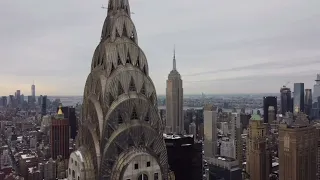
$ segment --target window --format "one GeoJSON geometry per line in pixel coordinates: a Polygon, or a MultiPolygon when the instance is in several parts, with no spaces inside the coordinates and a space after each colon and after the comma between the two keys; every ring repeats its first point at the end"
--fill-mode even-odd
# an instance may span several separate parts
{"type": "Polygon", "coordinates": [[[148,176],[145,174],[141,174],[138,178],[138,180],[148,180],[148,176]]]}
{"type": "Polygon", "coordinates": [[[154,173],[154,180],[159,180],[159,176],[158,173],[154,173]]]}
{"type": "Polygon", "coordinates": [[[150,163],[151,164],[149,160],[147,163],[147,167],[150,167],[150,163]]]}
{"type": "Polygon", "coordinates": [[[71,169],[69,167],[69,174],[71,174],[71,169]]]}
{"type": "Polygon", "coordinates": [[[75,166],[77,166],[77,161],[75,161],[75,166]]]}
{"type": "Polygon", "coordinates": [[[138,169],[138,167],[139,169],[138,164],[134,164],[134,169],[138,169]]]}

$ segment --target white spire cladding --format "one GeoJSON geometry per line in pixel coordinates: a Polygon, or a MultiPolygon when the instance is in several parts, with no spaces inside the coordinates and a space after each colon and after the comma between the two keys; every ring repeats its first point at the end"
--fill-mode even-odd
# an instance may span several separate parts
{"type": "Polygon", "coordinates": [[[174,45],[173,58],[173,70],[176,70],[176,62],[175,51],[175,47],[174,45]]]}
{"type": "Polygon", "coordinates": [[[108,6],[108,13],[103,26],[101,36],[101,40],[94,53],[91,68],[91,72],[88,76],[85,87],[82,111],[77,142],[78,153],[83,152],[86,157],[88,163],[93,164],[86,166],[87,177],[94,175],[95,179],[115,180],[124,179],[137,179],[148,174],[156,174],[161,179],[168,180],[168,165],[166,148],[163,136],[164,123],[160,119],[158,114],[157,97],[155,87],[151,79],[148,74],[148,63],[145,55],[138,45],[137,33],[133,22],[130,17],[130,8],[128,0],[110,0],[108,6]],[[151,163],[152,168],[148,170],[141,168],[146,165],[146,160],[151,163]]]}
{"type": "Polygon", "coordinates": [[[179,73],[176,69],[176,62],[175,49],[174,47],[173,64],[173,69],[170,73],[168,77],[167,83],[166,94],[166,133],[184,134],[185,130],[184,131],[183,110],[183,83],[181,77],[179,73]]]}

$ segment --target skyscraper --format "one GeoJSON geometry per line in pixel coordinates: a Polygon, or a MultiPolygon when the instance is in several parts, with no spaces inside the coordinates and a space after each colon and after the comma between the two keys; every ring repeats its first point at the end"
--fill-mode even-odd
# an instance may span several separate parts
{"type": "Polygon", "coordinates": [[[312,90],[310,89],[305,89],[305,101],[304,99],[305,105],[305,114],[309,116],[311,115],[312,105],[312,90]]]}
{"type": "Polygon", "coordinates": [[[41,104],[42,102],[41,107],[41,112],[42,116],[46,115],[47,113],[47,97],[45,94],[43,97],[42,95],[41,104]]]}
{"type": "Polygon", "coordinates": [[[184,134],[184,127],[183,106],[183,93],[182,82],[181,77],[179,73],[176,69],[176,64],[175,53],[174,51],[173,62],[173,68],[168,77],[167,83],[166,94],[166,133],[184,134]]]}
{"type": "Polygon", "coordinates": [[[51,137],[50,135],[51,141],[50,140],[51,150],[51,155],[53,159],[57,159],[57,156],[61,155],[63,159],[65,159],[69,158],[69,124],[68,119],[65,118],[60,105],[57,115],[52,119],[51,131],[51,137]]]}
{"type": "Polygon", "coordinates": [[[239,162],[239,164],[242,164],[243,160],[243,146],[241,134],[241,129],[240,114],[235,112],[233,114],[232,112],[231,127],[231,138],[233,142],[234,140],[235,148],[235,156],[234,156],[239,162]]]}
{"type": "Polygon", "coordinates": [[[306,115],[301,112],[296,112],[296,118],[292,124],[281,124],[279,130],[279,180],[286,180],[290,179],[295,180],[307,180],[316,179],[317,167],[317,143],[316,127],[310,125],[306,115]]]}
{"type": "Polygon", "coordinates": [[[291,92],[290,88],[289,88],[285,86],[283,86],[280,90],[281,105],[280,107],[282,116],[283,115],[287,114],[285,113],[288,112],[292,112],[292,101],[291,92]]]}
{"type": "Polygon", "coordinates": [[[271,169],[270,170],[271,164],[270,153],[268,149],[268,146],[266,138],[267,138],[267,127],[264,123],[259,115],[255,114],[251,117],[250,121],[248,134],[247,147],[247,159],[246,170],[250,175],[250,179],[257,180],[269,180],[269,176],[271,169]]]}
{"type": "MultiPolygon", "coordinates": [[[[136,29],[131,18],[130,6],[128,0],[109,0],[108,7],[108,13],[103,26],[102,31],[101,40],[94,53],[92,62],[91,71],[87,79],[85,86],[81,117],[77,139],[77,154],[86,157],[85,167],[80,171],[85,172],[90,172],[90,178],[95,179],[115,180],[124,179],[168,179],[168,164],[166,147],[163,136],[164,123],[160,119],[158,112],[157,101],[157,97],[155,87],[149,75],[147,58],[138,45],[138,41],[136,29]]],[[[69,159],[69,164],[73,162],[69,159]]]]}
{"type": "Polygon", "coordinates": [[[36,98],[35,100],[35,87],[34,82],[31,86],[31,95],[33,98],[35,103],[36,98]]]}
{"type": "Polygon", "coordinates": [[[318,96],[319,98],[320,95],[320,74],[317,74],[317,77],[315,81],[316,83],[314,86],[313,93],[313,97],[316,102],[318,96]]]}
{"type": "Polygon", "coordinates": [[[304,83],[294,83],[294,113],[300,112],[304,112],[304,83]]]}
{"type": "Polygon", "coordinates": [[[275,96],[266,96],[268,97],[264,97],[263,102],[263,108],[264,114],[263,119],[264,123],[268,123],[269,118],[268,113],[269,106],[273,106],[274,108],[275,113],[274,115],[274,119],[276,119],[277,109],[277,97],[275,96]]]}
{"type": "Polygon", "coordinates": [[[204,115],[204,147],[203,145],[204,155],[205,157],[214,158],[217,153],[217,107],[215,107],[212,105],[206,105],[204,108],[203,117],[204,115]]]}

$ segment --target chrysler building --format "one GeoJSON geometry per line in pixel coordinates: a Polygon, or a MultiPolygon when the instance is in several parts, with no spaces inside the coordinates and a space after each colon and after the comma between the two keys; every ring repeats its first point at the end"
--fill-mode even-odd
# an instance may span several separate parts
{"type": "Polygon", "coordinates": [[[174,50],[173,63],[173,68],[170,73],[168,77],[167,83],[166,94],[166,133],[184,134],[184,130],[183,111],[183,91],[181,75],[179,73],[176,68],[176,63],[175,52],[174,50]]]}

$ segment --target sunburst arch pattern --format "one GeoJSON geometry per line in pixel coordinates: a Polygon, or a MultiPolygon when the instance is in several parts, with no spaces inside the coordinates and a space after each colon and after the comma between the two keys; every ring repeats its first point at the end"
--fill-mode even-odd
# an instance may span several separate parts
{"type": "Polygon", "coordinates": [[[148,62],[144,53],[138,45],[138,39],[135,26],[130,16],[130,8],[128,0],[109,0],[108,9],[108,13],[103,26],[101,36],[101,40],[94,53],[91,65],[91,71],[87,79],[84,91],[84,96],[78,135],[77,140],[77,148],[86,154],[91,158],[88,167],[95,167],[89,172],[94,172],[95,176],[93,179],[116,180],[123,179],[124,171],[133,158],[142,155],[147,155],[155,159],[161,170],[161,179],[168,180],[168,163],[165,143],[163,137],[163,133],[164,125],[158,114],[157,99],[155,87],[149,75],[148,62]]]}

